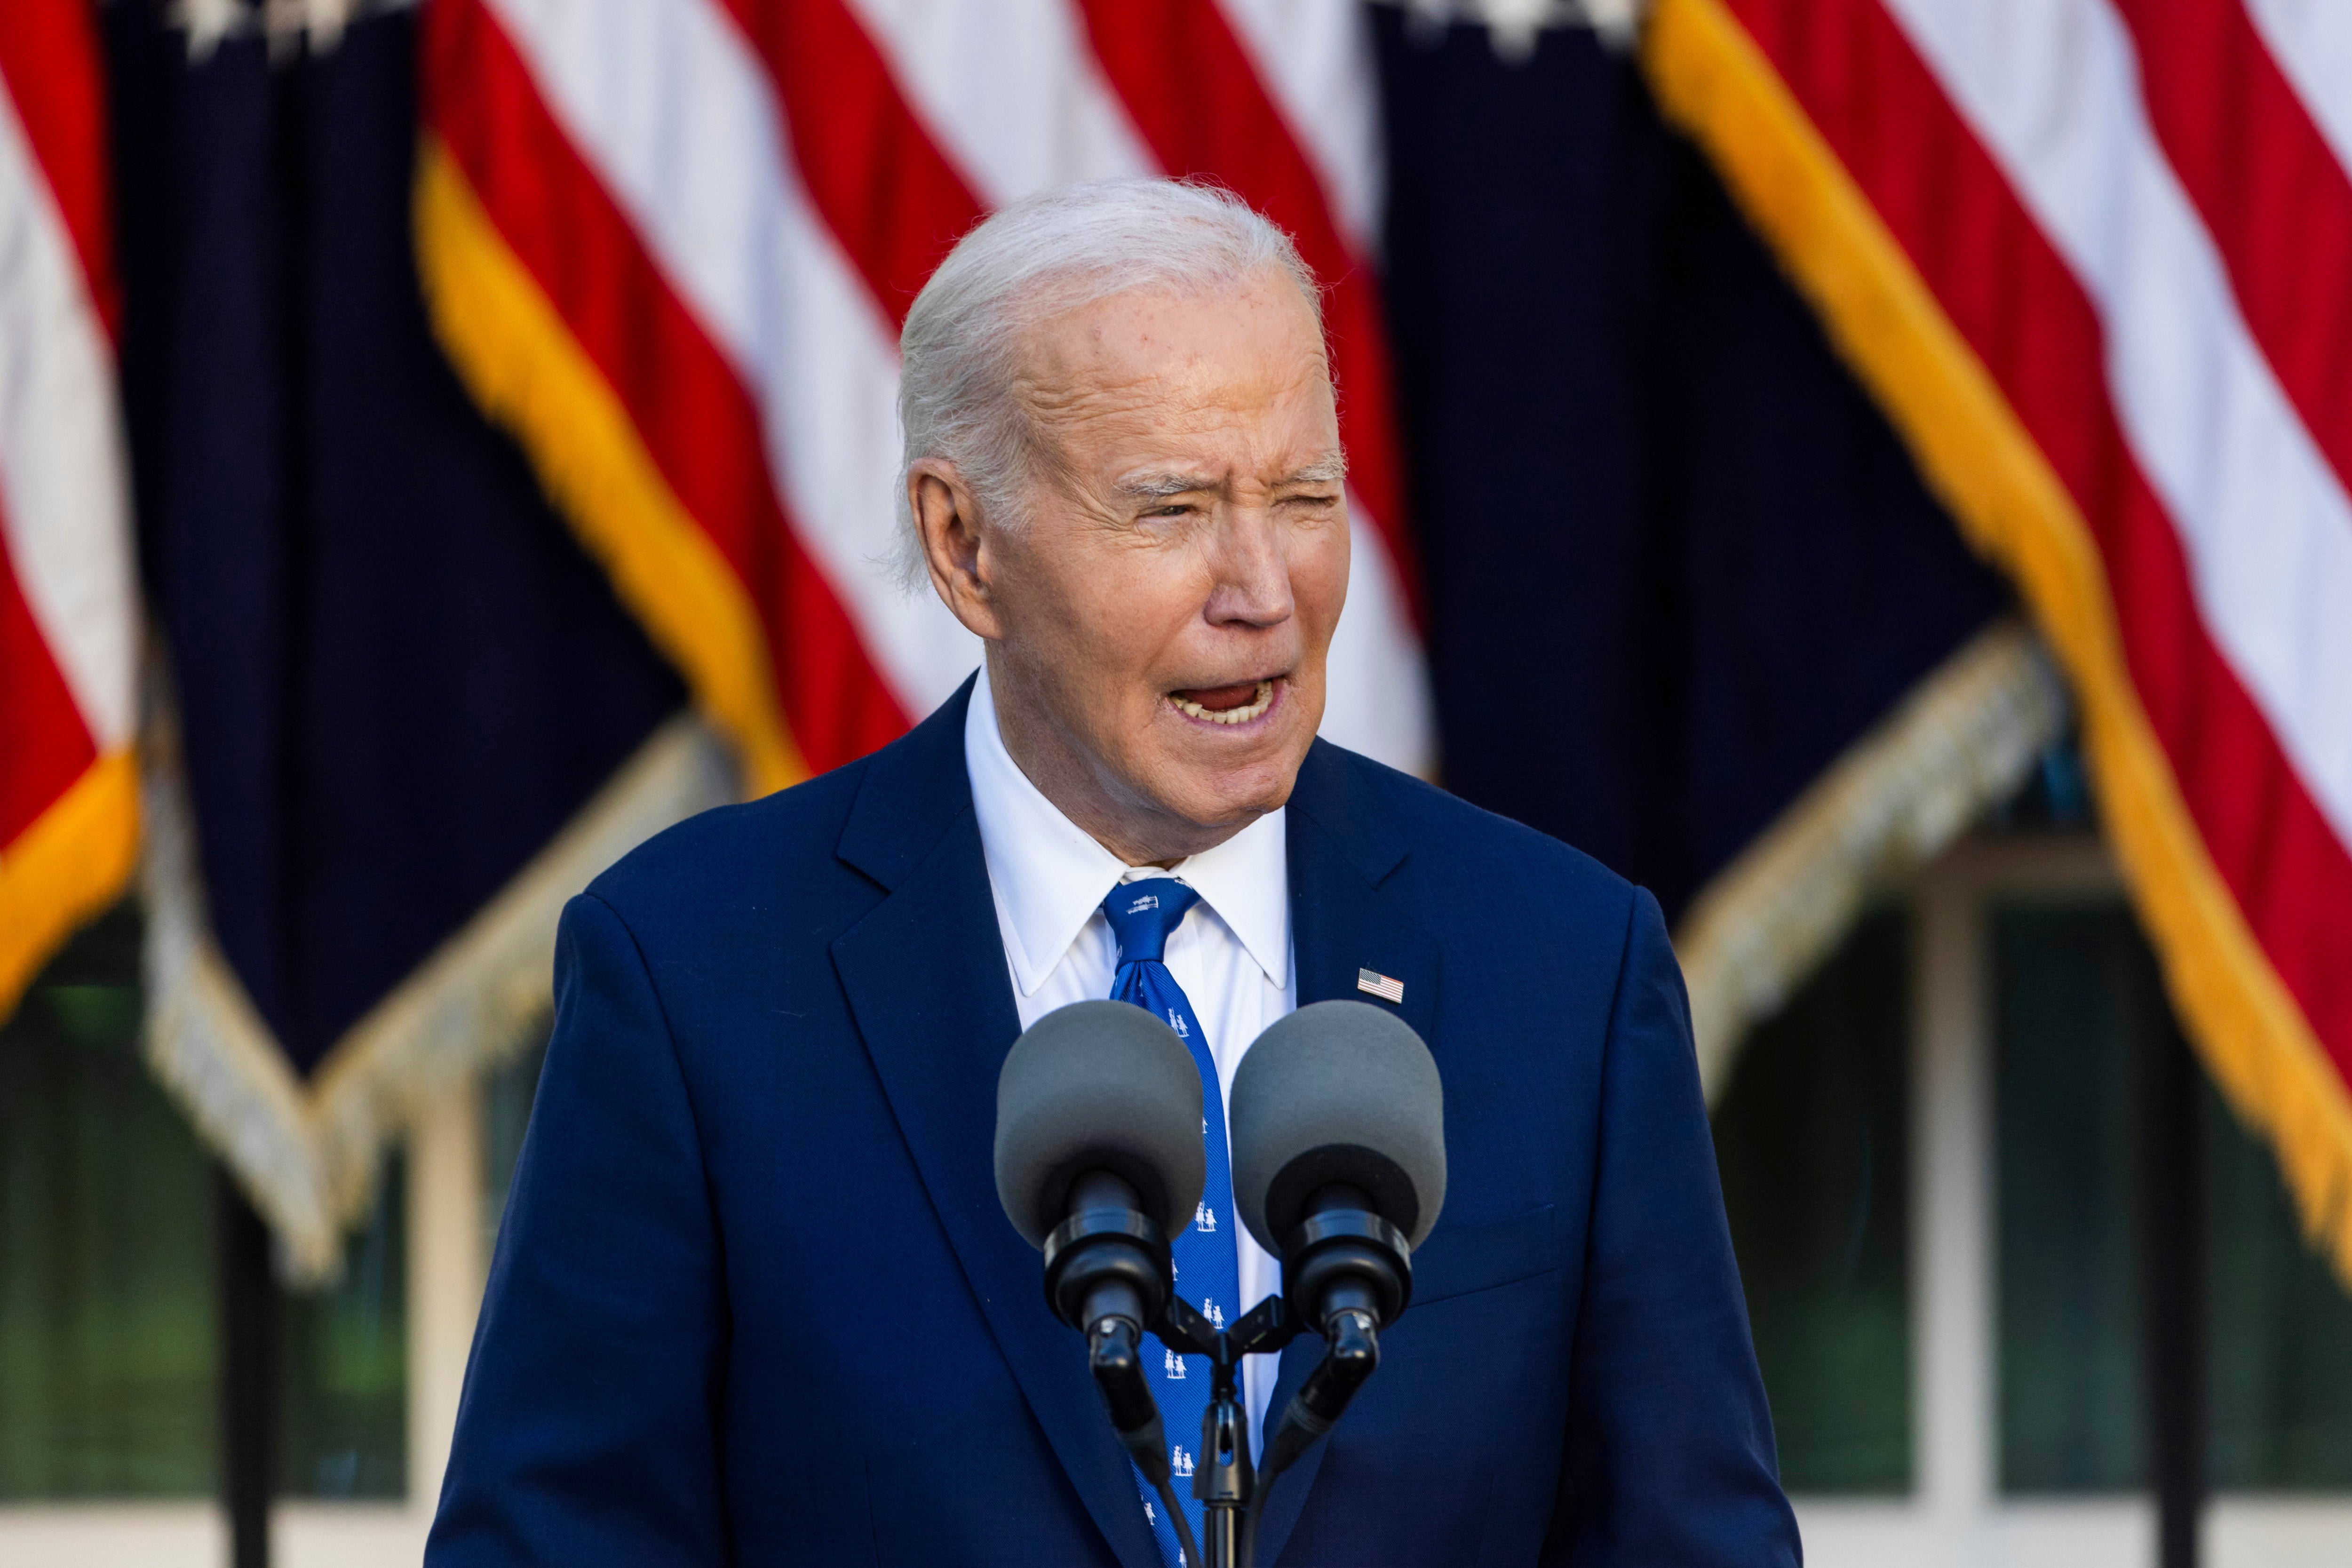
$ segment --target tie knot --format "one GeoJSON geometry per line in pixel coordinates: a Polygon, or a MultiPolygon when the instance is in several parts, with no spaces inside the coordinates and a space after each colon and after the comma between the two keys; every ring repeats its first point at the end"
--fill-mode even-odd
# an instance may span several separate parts
{"type": "Polygon", "coordinates": [[[1201,895],[1173,878],[1155,878],[1120,884],[1112,890],[1101,906],[1118,946],[1118,964],[1161,961],[1166,941],[1201,895]]]}

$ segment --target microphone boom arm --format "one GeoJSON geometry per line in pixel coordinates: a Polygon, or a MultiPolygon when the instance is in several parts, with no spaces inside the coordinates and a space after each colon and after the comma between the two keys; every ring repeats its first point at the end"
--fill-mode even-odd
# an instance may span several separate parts
{"type": "Polygon", "coordinates": [[[1204,1506],[1206,1568],[1250,1568],[1258,1521],[1274,1480],[1331,1429],[1379,1364],[1379,1329],[1403,1310],[1411,1297],[1410,1248],[1402,1234],[1370,1208],[1358,1190],[1336,1184],[1318,1194],[1284,1258],[1286,1294],[1270,1296],[1223,1331],[1171,1290],[1154,1331],[1170,1349],[1209,1359],[1213,1380],[1192,1489],[1204,1506]],[[1266,1444],[1262,1469],[1253,1467],[1237,1376],[1244,1355],[1277,1352],[1302,1332],[1319,1331],[1327,1342],[1324,1355],[1287,1405],[1266,1444]]]}
{"type": "Polygon", "coordinates": [[[1204,1504],[1205,1568],[1240,1568],[1243,1518],[1261,1489],[1252,1461],[1237,1374],[1244,1355],[1278,1352],[1304,1329],[1281,1296],[1269,1296],[1226,1330],[1219,1330],[1187,1301],[1171,1292],[1155,1332],[1174,1352],[1207,1357],[1212,1366],[1211,1399],[1203,1417],[1200,1453],[1192,1479],[1193,1495],[1204,1504]]]}

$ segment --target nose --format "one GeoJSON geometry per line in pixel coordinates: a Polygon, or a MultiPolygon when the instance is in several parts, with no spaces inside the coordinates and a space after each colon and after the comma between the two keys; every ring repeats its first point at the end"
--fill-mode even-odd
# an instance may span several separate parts
{"type": "Polygon", "coordinates": [[[1221,520],[1213,565],[1216,577],[1204,612],[1212,625],[1240,629],[1270,629],[1291,619],[1295,607],[1288,561],[1281,531],[1269,510],[1262,507],[1233,507],[1221,520]]]}

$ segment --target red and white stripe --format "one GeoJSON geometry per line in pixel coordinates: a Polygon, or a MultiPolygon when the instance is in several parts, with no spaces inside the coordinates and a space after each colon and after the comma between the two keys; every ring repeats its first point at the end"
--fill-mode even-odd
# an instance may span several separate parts
{"type": "Polygon", "coordinates": [[[135,616],[113,354],[113,310],[99,62],[86,10],[74,0],[12,0],[0,10],[0,857],[101,757],[125,750],[132,741],[135,616]]]}
{"type": "Polygon", "coordinates": [[[2352,11],[2336,0],[2247,0],[2250,19],[2266,43],[2273,59],[2294,87],[2340,164],[2352,169],[2352,11]]]}
{"type": "MultiPolygon", "coordinates": [[[[740,436],[721,467],[767,493],[754,505],[739,493],[698,504],[694,468],[710,466],[711,431],[677,428],[676,377],[648,377],[631,343],[586,344],[633,413],[666,477],[736,563],[755,599],[773,600],[776,582],[800,584],[779,686],[799,747],[815,766],[844,760],[937,705],[978,662],[978,647],[929,595],[904,595],[884,568],[896,535],[896,341],[905,308],[946,248],[990,207],[1057,183],[1154,171],[1213,173],[1292,230],[1328,282],[1357,514],[1356,565],[1334,664],[1327,734],[1402,766],[1426,766],[1433,736],[1410,583],[1399,545],[1402,500],[1381,320],[1368,255],[1379,176],[1362,20],[1348,1],[1017,0],[989,6],[927,0],[445,0],[441,10],[476,12],[499,36],[466,56],[467,77],[436,89],[452,114],[459,97],[482,91],[481,58],[507,49],[530,99],[509,117],[542,114],[646,259],[647,282],[673,299],[676,331],[708,346],[669,351],[730,383],[706,395],[740,436]],[[1171,48],[1213,75],[1184,74],[1181,115],[1171,115],[1171,48]],[[799,574],[761,562],[788,548],[807,564],[799,574]],[[1192,122],[1223,121],[1230,132],[1204,146],[1192,122]],[[818,691],[804,672],[813,659],[834,670],[818,691]]],[[[538,258],[492,192],[485,205],[542,284],[566,266],[560,241],[538,258]]]]}
{"type": "Polygon", "coordinates": [[[2213,862],[2272,963],[2341,1069],[2352,1064],[2352,26],[2329,0],[1733,0],[1729,3],[1858,184],[2070,491],[2103,558],[2129,674],[2213,862]]]}

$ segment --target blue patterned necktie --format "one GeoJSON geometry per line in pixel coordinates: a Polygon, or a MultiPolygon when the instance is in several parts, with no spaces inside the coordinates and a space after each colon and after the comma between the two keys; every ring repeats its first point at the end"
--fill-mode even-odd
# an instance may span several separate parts
{"type": "MultiPolygon", "coordinates": [[[[1187,1047],[1202,1079],[1207,1184],[1192,1226],[1171,1238],[1177,1290],[1221,1330],[1239,1310],[1238,1260],[1232,1217],[1230,1162],[1219,1073],[1192,1006],[1163,962],[1164,944],[1200,895],[1174,879],[1155,878],[1118,885],[1101,905],[1119,949],[1112,999],[1134,1003],[1164,1020],[1187,1047]]],[[[1211,1373],[1207,1357],[1181,1357],[1162,1346],[1157,1357],[1147,1356],[1147,1368],[1170,1443],[1174,1489],[1199,1541],[1203,1530],[1202,1505],[1191,1496],[1190,1484],[1210,1396],[1211,1373]]],[[[1176,1568],[1180,1556],[1174,1527],[1147,1491],[1145,1504],[1166,1568],[1176,1568]]]]}

